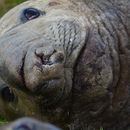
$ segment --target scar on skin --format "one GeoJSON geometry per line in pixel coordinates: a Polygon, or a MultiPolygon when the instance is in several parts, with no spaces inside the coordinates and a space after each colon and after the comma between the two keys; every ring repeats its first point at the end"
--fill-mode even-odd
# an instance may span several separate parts
{"type": "Polygon", "coordinates": [[[47,5],[52,6],[60,5],[60,3],[58,2],[51,2],[47,5]]]}

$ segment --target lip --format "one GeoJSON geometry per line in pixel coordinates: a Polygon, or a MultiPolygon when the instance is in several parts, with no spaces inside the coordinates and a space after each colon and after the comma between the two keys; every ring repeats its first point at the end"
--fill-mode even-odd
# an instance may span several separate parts
{"type": "Polygon", "coordinates": [[[43,83],[37,87],[33,89],[34,92],[38,94],[41,93],[43,93],[45,89],[49,88],[51,86],[55,86],[58,82],[60,79],[61,78],[54,78],[44,81],[44,83],[43,83]]]}

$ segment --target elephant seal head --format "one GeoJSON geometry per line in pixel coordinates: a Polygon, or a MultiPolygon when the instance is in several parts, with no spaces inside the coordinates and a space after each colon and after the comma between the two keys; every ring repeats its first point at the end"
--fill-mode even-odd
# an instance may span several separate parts
{"type": "MultiPolygon", "coordinates": [[[[117,8],[118,4],[114,0],[112,4],[111,1],[87,0],[30,0],[14,8],[3,17],[0,22],[0,77],[8,86],[1,87],[0,92],[2,99],[0,99],[0,110],[7,115],[9,110],[12,115],[25,116],[32,116],[43,119],[43,118],[61,126],[61,127],[75,129],[87,129],[88,126],[100,129],[99,128],[102,124],[107,127],[113,124],[118,124],[116,118],[118,114],[119,122],[124,121],[122,117],[121,111],[128,113],[127,106],[129,96],[128,89],[130,76],[129,57],[129,40],[127,28],[128,22],[125,27],[125,16],[117,8]],[[10,102],[10,100],[15,102],[10,102]]],[[[124,6],[120,7],[124,11],[124,6]]]]}
{"type": "Polygon", "coordinates": [[[47,0],[49,1],[39,0],[35,1],[31,0],[24,3],[13,9],[3,17],[0,23],[0,47],[1,45],[0,54],[0,74],[1,78],[11,86],[16,88],[27,89],[35,94],[47,95],[52,97],[51,101],[56,101],[67,96],[70,92],[72,88],[73,70],[78,56],[84,46],[87,34],[87,28],[84,16],[80,12],[76,12],[70,9],[72,4],[70,2],[66,3],[66,1],[57,1],[47,0]]]}

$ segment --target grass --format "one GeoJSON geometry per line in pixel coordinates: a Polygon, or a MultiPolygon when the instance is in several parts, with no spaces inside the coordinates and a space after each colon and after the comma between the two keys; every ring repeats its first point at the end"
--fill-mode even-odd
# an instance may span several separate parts
{"type": "Polygon", "coordinates": [[[7,123],[9,122],[0,116],[0,125],[2,125],[7,123]]]}
{"type": "Polygon", "coordinates": [[[104,130],[101,126],[100,130],[104,130]]]}
{"type": "Polygon", "coordinates": [[[0,0],[0,17],[4,14],[10,9],[19,4],[27,0],[0,0]]]}

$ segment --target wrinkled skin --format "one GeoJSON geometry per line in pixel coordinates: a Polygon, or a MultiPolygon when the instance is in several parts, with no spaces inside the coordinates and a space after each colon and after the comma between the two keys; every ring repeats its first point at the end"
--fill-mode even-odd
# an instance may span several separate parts
{"type": "Polygon", "coordinates": [[[130,52],[129,48],[130,24],[130,1],[128,0],[79,0],[58,0],[54,1],[50,0],[30,0],[20,5],[13,9],[2,18],[0,22],[0,68],[1,86],[0,93],[1,97],[0,102],[0,110],[3,116],[11,120],[18,117],[27,116],[34,117],[41,120],[50,122],[59,126],[64,129],[77,130],[81,129],[86,130],[99,130],[101,126],[106,130],[127,130],[130,126],[130,107],[129,90],[130,68],[130,52]],[[40,14],[40,16],[33,19],[26,19],[24,12],[24,10],[31,7],[37,9],[40,14]]]}
{"type": "Polygon", "coordinates": [[[39,121],[29,118],[23,118],[16,120],[16,121],[6,125],[0,126],[0,130],[62,130],[52,125],[47,123],[43,123],[39,121]]]}

